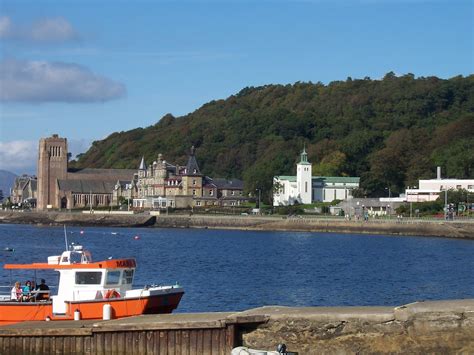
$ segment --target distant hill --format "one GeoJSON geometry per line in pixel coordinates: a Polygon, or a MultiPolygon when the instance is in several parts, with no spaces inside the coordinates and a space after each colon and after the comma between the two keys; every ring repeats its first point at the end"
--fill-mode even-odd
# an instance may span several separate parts
{"type": "Polygon", "coordinates": [[[435,177],[436,166],[443,166],[443,176],[466,178],[474,177],[474,75],[464,77],[460,76],[445,80],[434,77],[415,78],[411,73],[398,77],[389,72],[382,80],[358,79],[331,82],[327,85],[298,82],[292,85],[270,85],[246,88],[224,100],[212,101],[186,116],[178,117],[168,114],[153,126],[115,133],[103,140],[94,142],[91,148],[72,165],[78,167],[96,167],[137,168],[142,154],[148,163],[156,159],[158,153],[163,153],[166,160],[183,164],[191,144],[197,147],[196,153],[202,172],[210,176],[243,178],[247,191],[252,192],[261,187],[267,196],[271,193],[273,175],[295,174],[295,164],[304,145],[308,151],[314,175],[338,175],[361,176],[362,186],[369,195],[383,195],[387,186],[395,193],[403,191],[405,187],[416,185],[419,178],[435,177]]]}
{"type": "Polygon", "coordinates": [[[17,175],[8,171],[0,169],[0,188],[3,192],[3,196],[6,197],[10,195],[10,188],[13,187],[14,182],[17,175]]]}

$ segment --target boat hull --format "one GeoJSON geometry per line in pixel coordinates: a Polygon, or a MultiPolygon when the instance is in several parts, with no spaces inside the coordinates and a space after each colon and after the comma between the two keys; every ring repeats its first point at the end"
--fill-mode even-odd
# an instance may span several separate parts
{"type": "Polygon", "coordinates": [[[67,305],[65,314],[53,314],[52,302],[39,302],[35,303],[23,302],[0,302],[0,325],[4,325],[28,321],[44,321],[48,316],[52,321],[61,320],[74,320],[74,311],[78,310],[80,313],[80,319],[87,320],[103,319],[103,313],[104,305],[108,304],[111,308],[111,318],[114,319],[146,314],[160,314],[171,313],[178,305],[184,292],[177,292],[133,298],[118,298],[84,301],[66,302],[67,305]]]}

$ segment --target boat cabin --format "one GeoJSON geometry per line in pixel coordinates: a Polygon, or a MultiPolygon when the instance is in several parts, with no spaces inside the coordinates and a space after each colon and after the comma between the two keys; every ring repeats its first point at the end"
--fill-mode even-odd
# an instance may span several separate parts
{"type": "Polygon", "coordinates": [[[65,251],[59,256],[50,256],[47,263],[17,264],[6,264],[5,269],[53,269],[59,272],[59,282],[57,294],[50,297],[53,305],[53,313],[58,314],[65,313],[67,306],[66,302],[89,301],[94,300],[100,302],[106,299],[124,297],[128,291],[132,290],[133,279],[136,266],[135,259],[119,259],[107,260],[99,262],[92,262],[91,253],[79,245],[73,245],[69,250],[65,251]]]}

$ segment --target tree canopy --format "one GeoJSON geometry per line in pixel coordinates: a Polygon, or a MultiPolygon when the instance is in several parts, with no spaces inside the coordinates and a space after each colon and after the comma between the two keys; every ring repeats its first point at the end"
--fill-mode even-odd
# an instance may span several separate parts
{"type": "Polygon", "coordinates": [[[300,82],[290,85],[267,85],[259,87],[248,87],[224,100],[211,101],[190,114],[180,117],[167,114],[153,126],[114,133],[103,140],[94,142],[91,148],[76,161],[72,162],[74,167],[137,168],[142,155],[149,162],[154,161],[160,152],[166,160],[184,165],[190,147],[194,145],[197,149],[196,155],[202,172],[211,177],[243,178],[247,191],[252,192],[257,188],[261,188],[266,198],[271,194],[272,177],[276,175],[295,175],[295,166],[304,144],[307,148],[309,161],[313,163],[313,174],[324,175],[361,176],[361,188],[370,196],[379,195],[388,185],[396,193],[416,184],[418,179],[435,177],[436,166],[442,166],[444,177],[474,178],[474,75],[444,79],[433,77],[415,78],[413,74],[398,76],[389,72],[382,80],[358,79],[331,82],[327,85],[300,82]]]}

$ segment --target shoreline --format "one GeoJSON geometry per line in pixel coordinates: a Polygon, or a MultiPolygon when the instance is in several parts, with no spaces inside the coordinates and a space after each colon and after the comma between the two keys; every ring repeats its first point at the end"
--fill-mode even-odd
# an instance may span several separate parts
{"type": "Polygon", "coordinates": [[[322,232],[327,233],[367,234],[406,236],[420,236],[465,239],[474,239],[474,221],[438,221],[414,220],[392,221],[388,220],[352,221],[341,220],[333,218],[315,217],[292,218],[276,216],[204,215],[181,215],[177,214],[153,216],[146,213],[122,215],[110,214],[96,214],[69,212],[18,212],[0,211],[0,224],[34,224],[40,226],[60,226],[64,225],[81,226],[170,228],[224,229],[237,230],[270,231],[322,232]]]}

